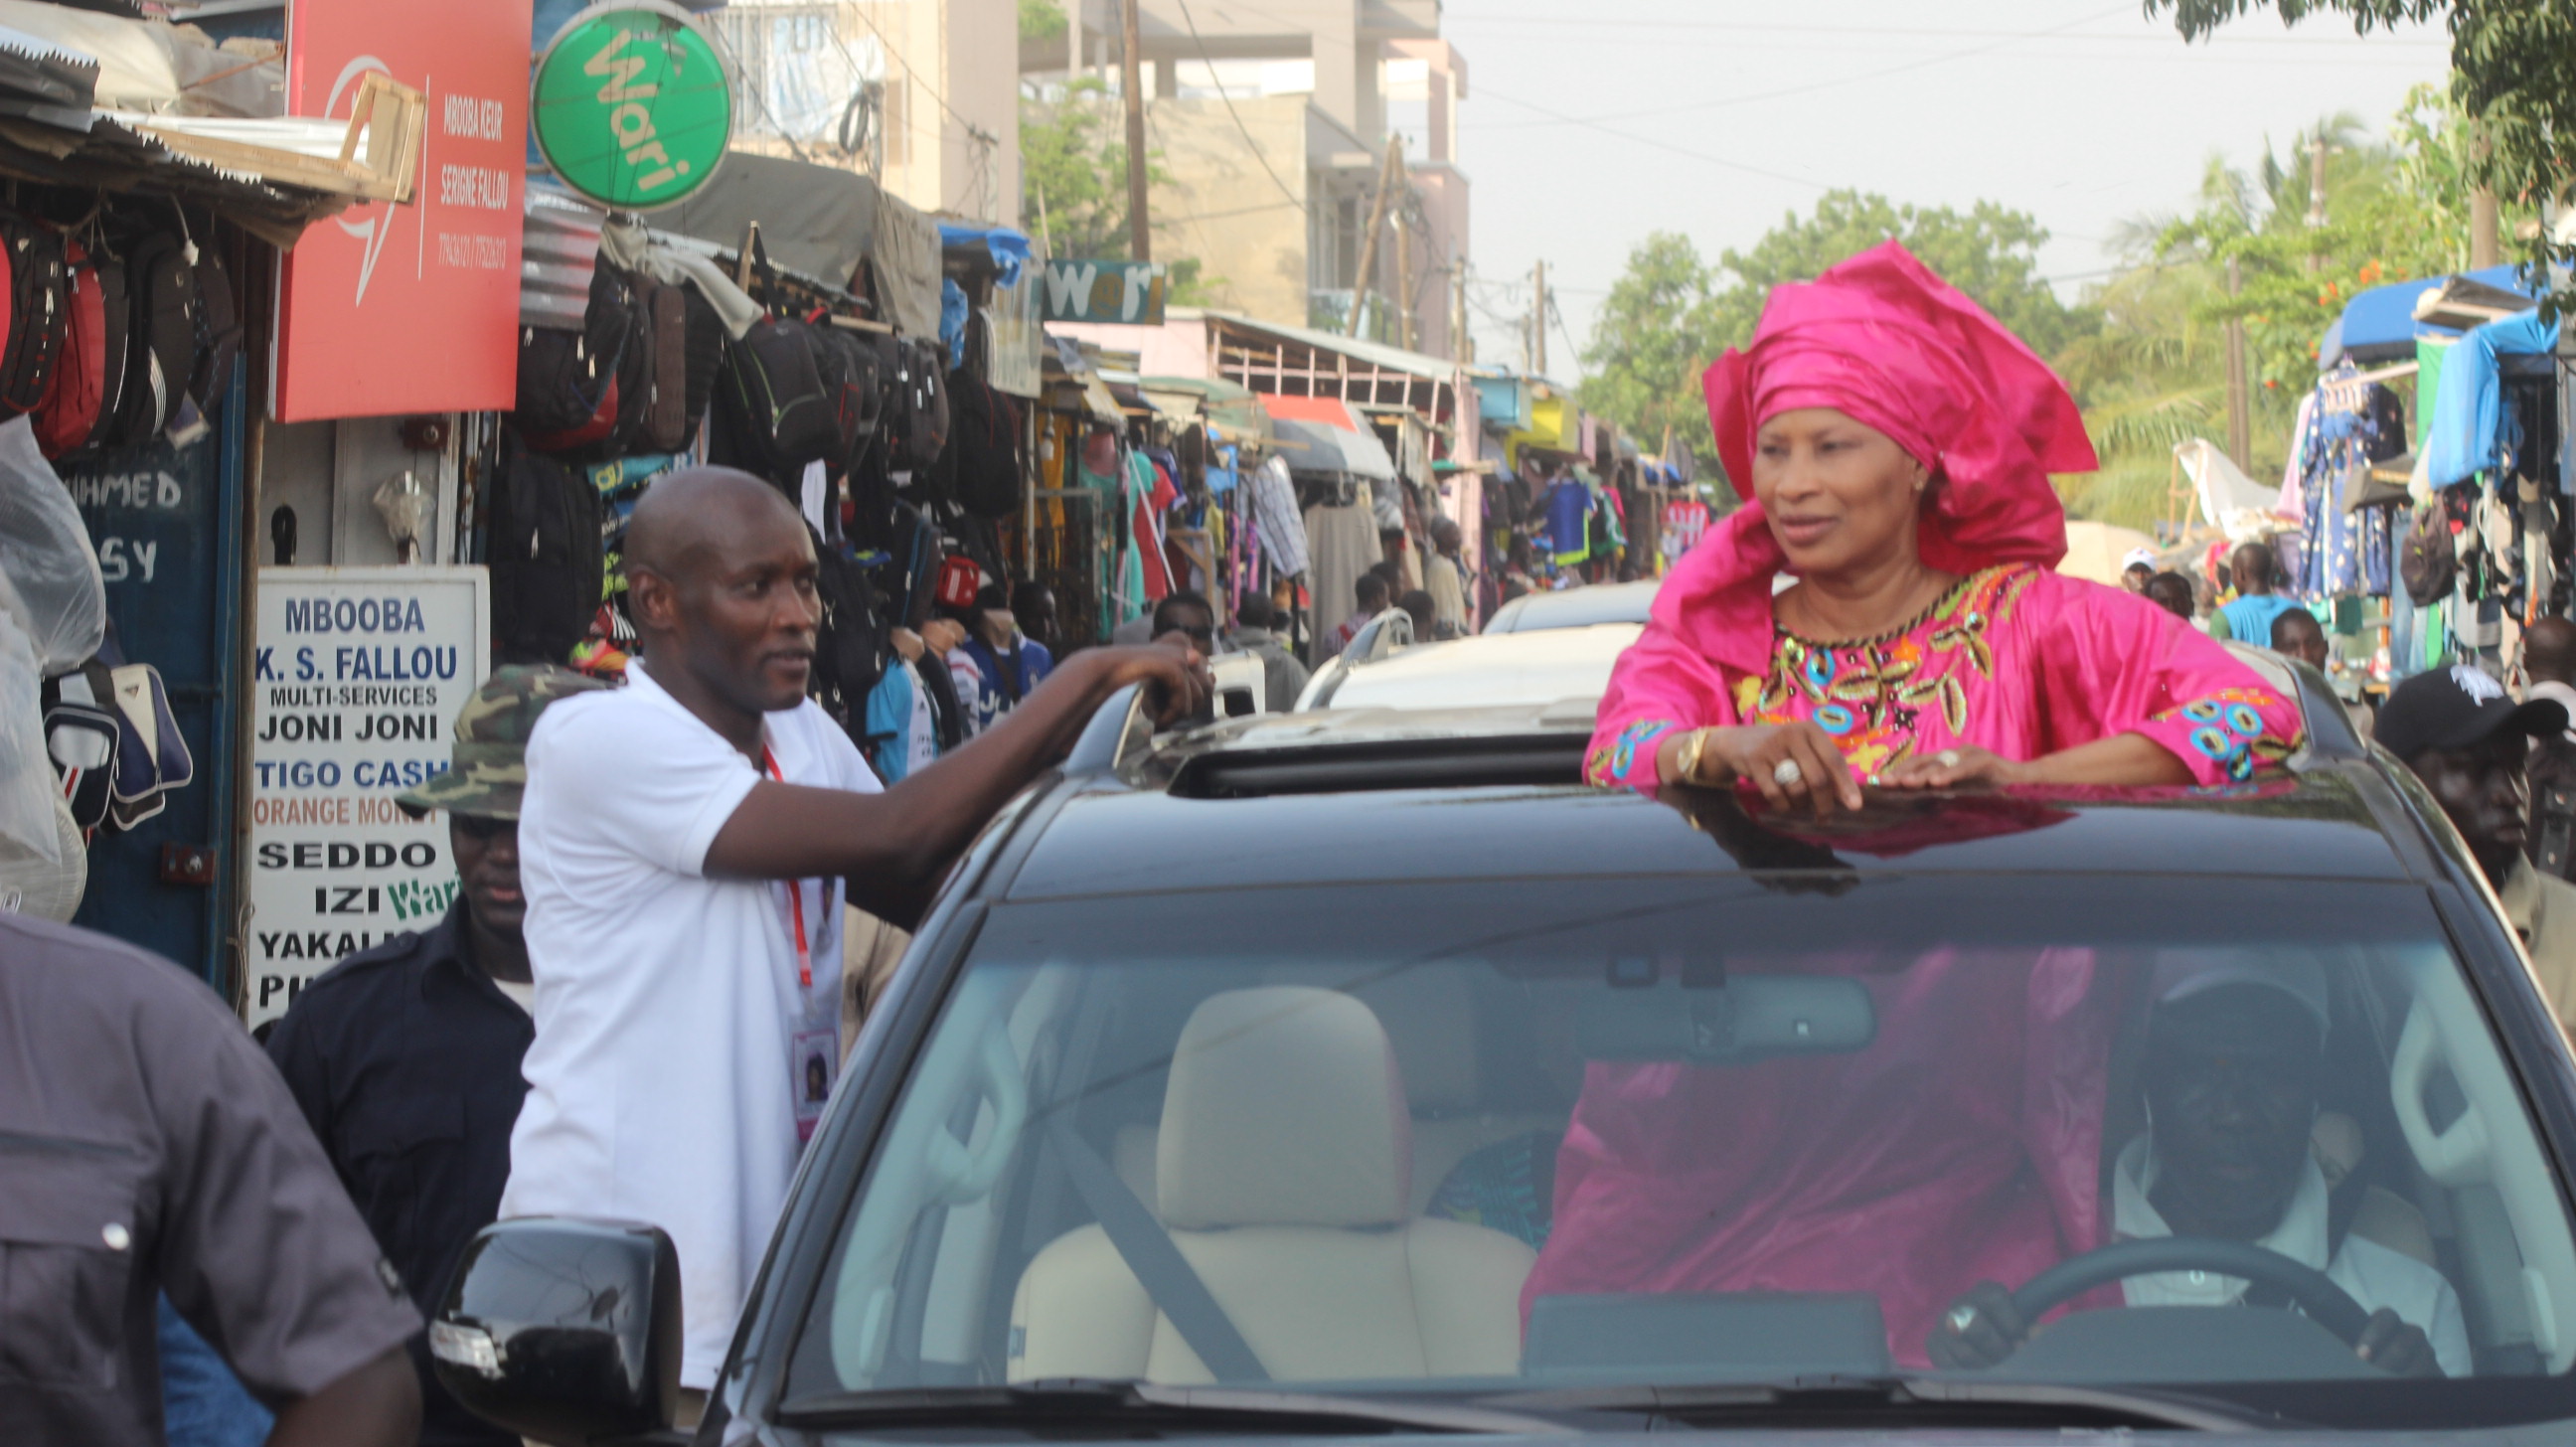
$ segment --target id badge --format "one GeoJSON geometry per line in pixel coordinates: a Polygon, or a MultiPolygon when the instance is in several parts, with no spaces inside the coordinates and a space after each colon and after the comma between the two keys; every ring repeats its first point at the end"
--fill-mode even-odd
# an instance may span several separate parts
{"type": "Polygon", "coordinates": [[[837,1076],[839,1060],[839,1034],[836,1027],[799,1031],[791,1037],[794,1112],[800,1146],[809,1141],[827,1103],[837,1076]]]}

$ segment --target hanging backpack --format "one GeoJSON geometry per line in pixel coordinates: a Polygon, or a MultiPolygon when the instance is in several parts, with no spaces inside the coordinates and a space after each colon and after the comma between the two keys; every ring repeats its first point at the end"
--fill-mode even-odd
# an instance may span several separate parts
{"type": "Polygon", "coordinates": [[[899,369],[896,377],[895,402],[901,421],[897,465],[923,471],[934,468],[944,448],[951,424],[950,405],[941,364],[942,352],[934,342],[905,341],[898,344],[899,369]]]}
{"type": "Polygon", "coordinates": [[[788,476],[833,453],[837,438],[834,414],[822,382],[813,328],[802,322],[764,318],[728,344],[718,398],[731,411],[741,437],[773,478],[788,476]]]}
{"type": "Polygon", "coordinates": [[[1020,504],[1022,474],[1021,421],[1015,400],[960,368],[950,372],[947,382],[951,422],[947,445],[939,465],[945,477],[942,490],[969,513],[992,520],[1009,516],[1020,504]]]}
{"type": "Polygon", "coordinates": [[[861,448],[873,440],[882,412],[884,395],[878,351],[867,339],[826,323],[815,328],[819,376],[833,419],[836,443],[830,457],[837,470],[846,470],[861,448]]]}
{"type": "Polygon", "coordinates": [[[66,275],[65,335],[44,398],[33,414],[33,429],[41,454],[50,461],[85,447],[97,427],[106,391],[106,318],[102,276],[78,240],[65,241],[66,275]]]}
{"type": "Polygon", "coordinates": [[[91,259],[96,271],[101,307],[101,359],[102,393],[99,413],[82,447],[89,450],[103,449],[114,439],[131,375],[132,325],[132,302],[128,268],[122,260],[102,250],[91,259]]]}
{"type": "Polygon", "coordinates": [[[204,247],[199,250],[195,280],[200,309],[197,339],[197,365],[188,387],[203,413],[214,416],[227,389],[245,335],[227,269],[215,247],[204,247]]]}
{"type": "Polygon", "coordinates": [[[146,442],[166,429],[177,412],[195,368],[197,331],[201,320],[193,268],[181,239],[169,233],[152,230],[130,248],[126,260],[129,307],[129,336],[126,379],[111,446],[133,446],[146,442]]]}
{"type": "Polygon", "coordinates": [[[527,449],[552,456],[595,452],[614,441],[621,419],[638,423],[649,397],[631,399],[624,394],[641,374],[649,387],[649,359],[639,368],[628,353],[650,347],[639,335],[639,315],[645,307],[632,277],[603,260],[595,264],[582,328],[579,332],[526,328],[522,332],[514,414],[527,449]]]}
{"type": "Polygon", "coordinates": [[[43,402],[67,327],[67,285],[61,239],[55,232],[14,213],[0,213],[0,246],[9,257],[10,306],[4,347],[0,347],[0,417],[12,417],[32,411],[43,402]]]}
{"type": "Polygon", "coordinates": [[[602,507],[596,490],[584,476],[551,458],[535,454],[505,430],[490,513],[487,554],[491,582],[494,663],[566,663],[573,648],[586,636],[603,594],[602,507]]]}
{"type": "Polygon", "coordinates": [[[651,363],[650,401],[635,445],[645,452],[676,453],[686,447],[692,415],[688,408],[688,309],[685,298],[688,288],[662,283],[649,283],[644,287],[651,363]]]}
{"type": "Polygon", "coordinates": [[[857,740],[864,732],[866,699],[884,673],[890,638],[882,598],[862,568],[839,549],[817,535],[813,538],[818,566],[816,588],[820,608],[813,664],[813,695],[857,740]]]}

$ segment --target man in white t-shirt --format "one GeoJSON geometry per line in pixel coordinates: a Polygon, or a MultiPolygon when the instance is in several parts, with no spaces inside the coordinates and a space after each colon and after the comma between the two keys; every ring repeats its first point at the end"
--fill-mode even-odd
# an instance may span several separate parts
{"type": "Polygon", "coordinates": [[[642,653],[623,690],[583,695],[549,709],[527,747],[528,780],[519,836],[537,1031],[523,1068],[530,1089],[516,1126],[502,1215],[578,1215],[646,1220],[670,1233],[680,1258],[686,1331],[680,1381],[698,1392],[711,1387],[801,1149],[837,1077],[842,900],[910,928],[952,861],[1006,800],[1068,749],[1093,710],[1120,686],[1144,683],[1169,715],[1196,710],[1207,689],[1197,658],[1173,646],[1091,650],[1076,656],[981,738],[884,792],[843,730],[805,695],[818,617],[812,537],[784,495],[749,474],[706,467],[657,481],[633,514],[624,561],[642,653]]]}

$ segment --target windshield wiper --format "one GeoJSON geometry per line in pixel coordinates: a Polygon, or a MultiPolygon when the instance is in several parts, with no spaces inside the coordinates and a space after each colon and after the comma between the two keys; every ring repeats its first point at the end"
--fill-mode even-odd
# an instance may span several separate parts
{"type": "Polygon", "coordinates": [[[1480,1397],[1480,1401],[1505,1409],[1544,1412],[1638,1413],[1687,1425],[1886,1426],[1914,1422],[1929,1426],[2026,1426],[2036,1428],[2147,1429],[2234,1432],[2281,1423],[2204,1397],[2068,1384],[1926,1378],[1819,1376],[1776,1382],[1681,1385],[1583,1386],[1480,1397]]]}
{"type": "Polygon", "coordinates": [[[1574,1435],[1567,1423],[1494,1408],[1400,1399],[1316,1394],[1290,1390],[1178,1386],[1072,1377],[1000,1386],[949,1387],[825,1393],[789,1399],[778,1410],[780,1424],[811,1427],[920,1425],[1031,1426],[1111,1421],[1123,1429],[1274,1431],[1313,1435],[1358,1435],[1429,1432],[1553,1436],[1574,1435]]]}

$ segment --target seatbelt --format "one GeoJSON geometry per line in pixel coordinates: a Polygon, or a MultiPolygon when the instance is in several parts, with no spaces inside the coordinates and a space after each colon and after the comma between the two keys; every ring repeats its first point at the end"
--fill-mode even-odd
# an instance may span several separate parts
{"type": "Polygon", "coordinates": [[[1065,1160],[1072,1184],[1120,1256],[1166,1318],[1219,1381],[1266,1382],[1271,1380],[1250,1347],[1163,1227],[1109,1165],[1058,1114],[1050,1126],[1051,1137],[1065,1160]]]}

